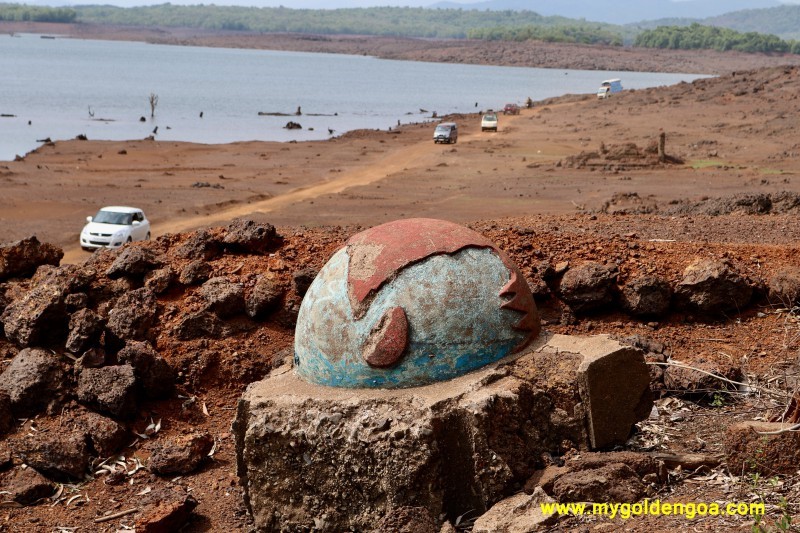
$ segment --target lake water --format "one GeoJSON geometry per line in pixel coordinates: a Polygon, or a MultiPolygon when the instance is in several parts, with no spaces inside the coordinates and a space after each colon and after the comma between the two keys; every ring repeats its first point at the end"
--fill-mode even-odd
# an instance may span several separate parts
{"type": "Polygon", "coordinates": [[[625,88],[644,88],[694,80],[698,75],[565,70],[464,65],[385,60],[362,56],[157,45],[147,43],[43,38],[37,35],[0,36],[0,114],[13,116],[0,116],[0,160],[10,160],[39,146],[42,139],[64,140],[83,134],[94,140],[124,140],[145,138],[158,126],[156,138],[212,144],[251,140],[285,141],[322,139],[358,128],[387,129],[398,124],[427,120],[434,110],[440,115],[501,107],[508,102],[523,103],[529,96],[534,100],[571,93],[593,93],[603,79],[621,77],[625,88]],[[292,114],[301,105],[303,116],[259,116],[259,112],[292,114]],[[150,93],[159,96],[154,118],[150,118],[150,93]],[[300,131],[283,129],[289,120],[302,124],[300,131]]]}

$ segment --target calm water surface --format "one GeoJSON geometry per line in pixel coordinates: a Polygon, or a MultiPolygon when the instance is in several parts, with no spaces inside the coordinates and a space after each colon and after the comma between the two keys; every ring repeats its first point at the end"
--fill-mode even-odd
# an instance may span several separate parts
{"type": "Polygon", "coordinates": [[[142,139],[158,127],[156,138],[212,144],[251,140],[285,141],[322,139],[358,128],[387,129],[399,123],[420,122],[432,114],[469,113],[481,109],[502,107],[506,102],[523,103],[528,96],[535,100],[570,93],[593,93],[603,79],[621,77],[625,88],[643,88],[693,80],[698,75],[565,70],[444,64],[383,60],[364,56],[157,45],[135,42],[97,41],[61,38],[47,39],[27,34],[0,37],[0,114],[13,116],[0,117],[0,160],[10,160],[39,146],[39,139],[67,140],[84,133],[90,139],[115,140],[142,139]],[[303,116],[259,116],[259,112],[292,114],[301,105],[303,116]],[[149,94],[159,95],[154,119],[150,117],[149,94]],[[287,130],[282,127],[291,120],[302,124],[302,130],[287,130]]]}

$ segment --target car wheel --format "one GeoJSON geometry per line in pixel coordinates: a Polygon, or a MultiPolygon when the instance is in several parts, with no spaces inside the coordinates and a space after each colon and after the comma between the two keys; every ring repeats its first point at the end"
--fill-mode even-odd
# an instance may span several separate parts
{"type": "Polygon", "coordinates": [[[148,242],[151,238],[151,234],[149,231],[146,235],[145,240],[148,240],[148,242]]]}
{"type": "Polygon", "coordinates": [[[126,241],[126,243],[130,243],[132,242],[132,238],[133,237],[129,236],[126,241]]]}

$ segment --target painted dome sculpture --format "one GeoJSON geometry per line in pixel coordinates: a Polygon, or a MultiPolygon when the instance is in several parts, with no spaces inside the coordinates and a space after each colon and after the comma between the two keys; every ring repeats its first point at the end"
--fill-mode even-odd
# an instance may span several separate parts
{"type": "Polygon", "coordinates": [[[524,277],[506,255],[483,236],[467,228],[447,221],[420,218],[395,221],[377,226],[351,237],[343,248],[336,252],[321,270],[305,295],[298,317],[295,335],[295,371],[303,380],[322,385],[353,388],[406,388],[447,380],[467,373],[524,348],[540,331],[539,315],[524,277]]]}

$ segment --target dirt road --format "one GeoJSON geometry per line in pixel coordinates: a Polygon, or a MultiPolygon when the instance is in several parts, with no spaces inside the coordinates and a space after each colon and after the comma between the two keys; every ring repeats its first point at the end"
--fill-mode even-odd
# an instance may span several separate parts
{"type": "Polygon", "coordinates": [[[793,87],[799,83],[796,69],[776,69],[663,88],[626,92],[602,102],[590,97],[573,97],[541,103],[517,116],[501,116],[499,132],[480,132],[478,114],[442,117],[459,123],[460,139],[456,145],[434,145],[431,124],[409,125],[393,131],[358,131],[327,141],[289,144],[256,142],[214,146],[152,141],[105,142],[69,141],[45,147],[0,169],[4,190],[0,228],[10,241],[33,234],[67,248],[69,261],[87,256],[74,248],[84,217],[103,205],[132,204],[144,208],[154,225],[154,236],[184,230],[249,214],[279,226],[369,225],[407,216],[438,216],[461,222],[535,213],[557,214],[614,209],[624,197],[647,213],[654,205],[741,193],[800,191],[800,184],[793,163],[793,87]],[[669,162],[655,163],[651,151],[664,131],[669,162]],[[760,93],[765,84],[775,86],[767,110],[760,93]]]}
{"type": "MultiPolygon", "coordinates": [[[[310,182],[301,186],[265,199],[244,204],[234,203],[202,215],[186,216],[176,213],[160,218],[158,225],[153,225],[153,238],[168,232],[172,233],[181,232],[212,225],[221,225],[234,218],[256,214],[265,215],[278,211],[283,211],[290,214],[294,205],[303,202],[307,202],[323,196],[335,196],[350,188],[369,185],[388,178],[402,171],[420,172],[420,169],[434,164],[437,156],[431,149],[430,139],[414,141],[388,153],[371,165],[356,167],[328,176],[321,176],[318,182],[310,182]]],[[[65,262],[80,262],[89,256],[79,246],[64,242],[65,262]]],[[[476,133],[461,136],[461,142],[469,142],[479,137],[476,133]]],[[[517,117],[509,117],[508,123],[509,127],[517,117]]]]}

